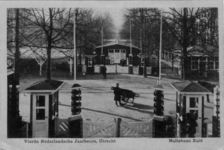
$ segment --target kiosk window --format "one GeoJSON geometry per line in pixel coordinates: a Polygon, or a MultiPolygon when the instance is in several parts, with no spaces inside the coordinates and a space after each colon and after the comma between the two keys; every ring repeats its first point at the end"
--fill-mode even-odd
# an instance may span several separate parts
{"type": "Polygon", "coordinates": [[[41,107],[45,106],[45,96],[37,96],[36,99],[37,97],[36,103],[36,107],[41,107]]]}
{"type": "Polygon", "coordinates": [[[44,120],[45,118],[45,109],[36,109],[36,120],[44,120]]]}
{"type": "Polygon", "coordinates": [[[192,97],[190,97],[190,108],[197,108],[198,100],[198,98],[192,97]]]}

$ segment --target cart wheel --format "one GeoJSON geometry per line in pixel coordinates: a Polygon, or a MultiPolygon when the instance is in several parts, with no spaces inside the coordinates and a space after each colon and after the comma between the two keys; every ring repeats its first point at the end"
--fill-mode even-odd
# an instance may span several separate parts
{"type": "Polygon", "coordinates": [[[131,99],[130,97],[129,102],[132,103],[134,102],[134,98],[131,99]]]}
{"type": "Polygon", "coordinates": [[[123,94],[121,97],[121,104],[124,105],[128,102],[129,98],[126,97],[126,94],[123,94]]]}

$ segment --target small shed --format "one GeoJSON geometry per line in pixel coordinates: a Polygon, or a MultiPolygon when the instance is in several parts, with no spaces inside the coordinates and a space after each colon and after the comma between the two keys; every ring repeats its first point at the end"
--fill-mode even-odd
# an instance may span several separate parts
{"type": "Polygon", "coordinates": [[[46,80],[40,81],[35,83],[29,87],[25,89],[25,92],[30,93],[31,97],[30,116],[31,123],[32,137],[54,137],[55,119],[56,116],[57,118],[59,114],[58,105],[59,90],[62,86],[64,82],[55,80],[47,79],[46,80]]]}
{"type": "Polygon", "coordinates": [[[211,93],[211,92],[199,84],[195,82],[189,81],[185,81],[181,82],[177,82],[171,83],[171,85],[176,91],[176,104],[177,124],[177,136],[182,138],[181,127],[182,129],[181,124],[178,123],[178,120],[183,121],[184,121],[185,116],[188,112],[189,113],[195,116],[197,120],[196,119],[197,124],[195,137],[202,137],[203,129],[202,127],[204,123],[204,101],[206,97],[206,95],[211,93]]]}

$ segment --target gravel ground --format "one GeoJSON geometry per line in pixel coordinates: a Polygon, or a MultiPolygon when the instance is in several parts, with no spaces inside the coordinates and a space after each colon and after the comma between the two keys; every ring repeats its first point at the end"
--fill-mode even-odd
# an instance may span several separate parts
{"type": "MultiPolygon", "coordinates": [[[[108,74],[107,79],[102,79],[102,74],[97,74],[93,75],[89,75],[78,77],[78,80],[63,80],[65,83],[59,92],[59,118],[67,118],[71,116],[71,88],[72,84],[77,83],[82,86],[82,110],[81,114],[84,120],[93,121],[97,121],[108,122],[116,118],[122,118],[125,122],[140,121],[147,121],[153,117],[153,106],[154,102],[153,100],[154,96],[153,94],[154,90],[153,87],[157,84],[157,79],[152,77],[145,78],[141,76],[136,75],[120,74],[108,74]],[[129,103],[122,107],[117,107],[113,99],[114,97],[111,87],[116,85],[116,83],[120,83],[120,88],[129,89],[141,95],[136,98],[133,104],[129,103]]],[[[31,78],[33,77],[21,80],[20,97],[20,113],[22,116],[24,121],[30,122],[29,118],[30,106],[30,96],[28,93],[24,93],[22,90],[31,85],[31,84],[45,78],[31,78]]],[[[164,101],[164,114],[175,115],[176,107],[175,99],[176,99],[175,91],[170,85],[170,83],[178,81],[174,79],[170,79],[162,78],[161,84],[163,85],[165,98],[164,101]]],[[[211,121],[212,116],[213,112],[213,104],[212,100],[210,103],[205,102],[205,117],[211,121]]],[[[213,100],[212,96],[210,99],[213,100]]]]}

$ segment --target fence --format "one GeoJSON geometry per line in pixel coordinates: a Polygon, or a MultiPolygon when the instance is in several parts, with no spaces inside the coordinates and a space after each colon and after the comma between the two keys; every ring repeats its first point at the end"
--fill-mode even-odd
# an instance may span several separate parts
{"type": "Polygon", "coordinates": [[[119,118],[115,118],[114,120],[108,123],[96,122],[84,121],[83,124],[83,137],[87,138],[98,137],[141,137],[152,137],[152,120],[150,120],[147,122],[126,122],[121,120],[123,119],[119,118]]]}
{"type": "Polygon", "coordinates": [[[179,69],[175,67],[173,69],[169,67],[170,68],[161,68],[161,72],[167,74],[167,75],[172,74],[179,75],[179,69]]]}
{"type": "Polygon", "coordinates": [[[55,124],[56,122],[55,131],[55,136],[58,137],[69,137],[69,124],[68,126],[69,121],[70,120],[66,119],[55,118],[55,124]]]}
{"type": "Polygon", "coordinates": [[[214,107],[213,122],[213,137],[220,137],[220,90],[219,86],[216,86],[214,89],[214,107]]]}
{"type": "Polygon", "coordinates": [[[84,121],[76,122],[83,119],[82,118],[76,119],[75,118],[76,123],[74,122],[73,124],[69,123],[69,119],[64,119],[56,118],[55,135],[57,137],[75,137],[92,138],[96,137],[100,138],[117,137],[152,137],[152,125],[153,119],[148,121],[149,122],[126,122],[124,121],[120,118],[115,118],[113,121],[109,122],[100,122],[84,121]],[[74,131],[75,131],[74,134],[70,134],[74,131]],[[77,123],[81,125],[77,126],[77,123]],[[81,133],[83,135],[78,135],[81,133]]]}

